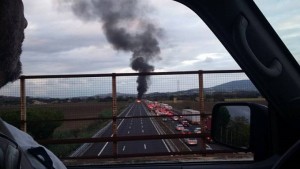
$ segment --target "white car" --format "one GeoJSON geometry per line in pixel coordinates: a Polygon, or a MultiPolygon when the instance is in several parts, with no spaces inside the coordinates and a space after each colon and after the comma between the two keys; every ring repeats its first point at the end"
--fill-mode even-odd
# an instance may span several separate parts
{"type": "Polygon", "coordinates": [[[176,121],[178,121],[179,120],[178,116],[173,116],[173,120],[176,121]]]}
{"type": "Polygon", "coordinates": [[[183,130],[184,128],[185,127],[181,124],[177,124],[176,126],[176,130],[179,131],[183,130]]]}
{"type": "Polygon", "coordinates": [[[198,142],[196,138],[184,138],[184,142],[188,145],[197,145],[198,142]]]}
{"type": "Polygon", "coordinates": [[[194,133],[200,134],[201,132],[201,128],[200,127],[196,127],[194,130],[194,133]]]}

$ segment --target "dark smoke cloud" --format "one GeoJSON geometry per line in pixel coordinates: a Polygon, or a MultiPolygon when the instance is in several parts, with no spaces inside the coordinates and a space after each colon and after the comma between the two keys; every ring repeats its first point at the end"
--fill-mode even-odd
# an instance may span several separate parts
{"type": "MultiPolygon", "coordinates": [[[[132,52],[131,65],[132,69],[139,72],[149,72],[154,71],[154,66],[150,65],[149,62],[159,58],[160,51],[158,39],[162,34],[162,30],[148,20],[143,14],[144,9],[140,3],[136,0],[84,0],[80,1],[67,1],[71,3],[71,7],[74,14],[84,21],[98,21],[102,23],[102,27],[108,42],[112,45],[114,49],[123,51],[132,52]]],[[[138,86],[137,88],[138,92],[138,99],[142,98],[143,94],[147,91],[149,83],[149,76],[144,76],[140,75],[137,80],[138,86]]]]}

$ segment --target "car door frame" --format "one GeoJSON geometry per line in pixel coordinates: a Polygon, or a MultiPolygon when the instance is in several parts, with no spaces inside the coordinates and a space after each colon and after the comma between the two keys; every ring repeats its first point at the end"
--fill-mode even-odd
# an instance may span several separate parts
{"type": "Polygon", "coordinates": [[[282,154],[300,138],[300,127],[298,123],[300,120],[300,114],[298,113],[300,109],[300,72],[299,65],[295,59],[254,2],[250,0],[207,0],[195,1],[175,0],[190,8],[204,21],[243,70],[256,87],[267,100],[271,119],[272,138],[270,154],[278,153],[282,154]],[[285,131],[291,131],[292,135],[285,131]]]}

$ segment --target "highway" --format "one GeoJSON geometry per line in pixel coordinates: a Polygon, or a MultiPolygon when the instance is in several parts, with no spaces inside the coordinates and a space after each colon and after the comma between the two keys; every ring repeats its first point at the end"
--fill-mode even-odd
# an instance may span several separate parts
{"type": "MultiPolygon", "coordinates": [[[[173,134],[178,134],[182,132],[175,130],[175,126],[179,123],[179,121],[175,121],[170,118],[169,117],[167,121],[163,121],[162,118],[151,118],[140,117],[136,118],[118,118],[117,123],[117,136],[135,136],[150,135],[173,134]]],[[[195,145],[187,145],[184,141],[184,139],[172,139],[150,140],[126,141],[122,141],[117,143],[117,154],[121,155],[132,154],[157,153],[176,152],[197,151],[201,150],[200,141],[201,138],[197,138],[199,144],[195,145]]],[[[103,142],[101,143],[97,143],[85,144],[78,149],[72,156],[113,156],[113,146],[112,142],[103,142]]],[[[146,106],[142,103],[133,102],[121,112],[118,117],[148,116],[153,116],[156,114],[149,111],[146,106]]],[[[112,137],[112,121],[103,128],[97,133],[95,137],[112,137]]],[[[206,144],[206,150],[220,150],[225,148],[219,145],[213,144],[206,144]]],[[[197,126],[191,124],[188,128],[191,132],[197,126]]]]}
{"type": "MultiPolygon", "coordinates": [[[[117,121],[117,136],[131,136],[152,135],[158,135],[159,131],[158,126],[154,123],[152,118],[129,118],[125,119],[121,119],[117,121]]],[[[118,154],[124,154],[147,153],[151,153],[170,152],[169,148],[164,140],[144,140],[140,141],[128,141],[118,142],[118,146],[117,151],[118,154]]],[[[112,142],[108,142],[104,143],[98,143],[90,145],[83,155],[84,156],[99,156],[112,155],[112,142]]],[[[126,108],[119,116],[121,117],[140,116],[147,116],[150,112],[149,113],[143,103],[133,103],[126,108]]],[[[101,137],[112,137],[112,125],[110,122],[103,130],[101,133],[101,137]]]]}

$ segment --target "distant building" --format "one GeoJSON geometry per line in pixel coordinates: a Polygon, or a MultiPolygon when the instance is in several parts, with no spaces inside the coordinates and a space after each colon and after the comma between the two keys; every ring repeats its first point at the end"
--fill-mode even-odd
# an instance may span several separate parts
{"type": "Polygon", "coordinates": [[[35,100],[32,101],[34,105],[39,105],[48,104],[46,103],[41,101],[35,100]]]}

